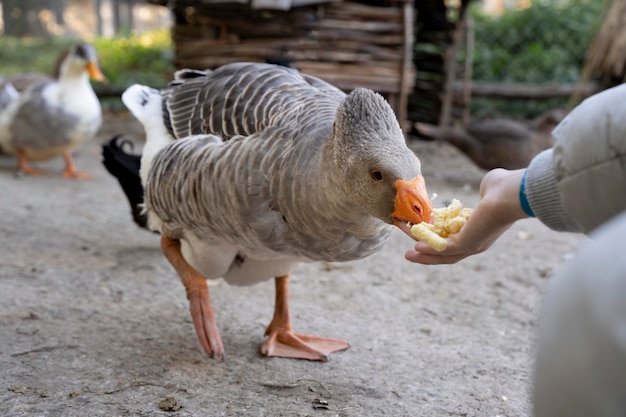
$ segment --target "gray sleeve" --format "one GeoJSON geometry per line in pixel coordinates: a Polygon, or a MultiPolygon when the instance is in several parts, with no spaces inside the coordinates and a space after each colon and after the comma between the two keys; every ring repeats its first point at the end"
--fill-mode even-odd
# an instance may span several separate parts
{"type": "Polygon", "coordinates": [[[530,206],[541,221],[554,230],[589,232],[626,209],[626,84],[603,91],[585,100],[571,112],[553,131],[554,145],[552,150],[545,151],[534,158],[528,168],[526,184],[526,192],[530,206]]]}
{"type": "Polygon", "coordinates": [[[553,150],[549,149],[536,156],[531,162],[527,170],[526,179],[526,193],[529,204],[535,215],[540,221],[553,230],[572,232],[580,232],[581,228],[569,214],[563,205],[556,178],[553,171],[553,150]]]}

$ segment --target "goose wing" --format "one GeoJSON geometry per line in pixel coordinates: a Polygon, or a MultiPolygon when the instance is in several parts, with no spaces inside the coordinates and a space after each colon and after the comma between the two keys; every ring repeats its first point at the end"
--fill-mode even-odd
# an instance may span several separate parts
{"type": "Polygon", "coordinates": [[[293,114],[305,108],[323,117],[325,113],[334,116],[334,111],[345,95],[341,90],[317,78],[304,75],[293,69],[269,64],[253,63],[237,63],[221,67],[212,72],[189,70],[178,72],[177,77],[164,92],[164,119],[171,134],[177,138],[198,134],[216,134],[227,140],[236,135],[248,136],[274,126],[284,127],[297,123],[301,126],[302,120],[293,114]]]}

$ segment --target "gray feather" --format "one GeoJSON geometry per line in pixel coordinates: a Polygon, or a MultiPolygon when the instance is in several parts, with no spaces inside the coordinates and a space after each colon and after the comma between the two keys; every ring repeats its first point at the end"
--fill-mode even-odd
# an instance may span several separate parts
{"type": "Polygon", "coordinates": [[[368,90],[358,90],[349,95],[323,81],[288,68],[264,64],[232,64],[217,69],[209,74],[175,81],[164,92],[166,125],[178,140],[162,149],[154,157],[146,183],[145,203],[149,214],[165,235],[177,238],[193,235],[195,241],[223,242],[238,249],[238,258],[345,261],[362,258],[380,250],[389,236],[394,193],[393,182],[400,178],[411,179],[420,174],[419,160],[406,146],[403,134],[392,110],[380,95],[368,90]],[[389,175],[384,183],[372,185],[369,170],[373,167],[379,168],[389,175]],[[222,143],[202,138],[184,138],[195,134],[214,134],[224,139],[222,143]]]}

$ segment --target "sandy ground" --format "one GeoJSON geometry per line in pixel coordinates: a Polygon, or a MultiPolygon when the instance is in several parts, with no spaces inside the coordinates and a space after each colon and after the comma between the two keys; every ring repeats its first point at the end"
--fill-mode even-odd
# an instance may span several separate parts
{"type": "MultiPolygon", "coordinates": [[[[405,262],[403,252],[412,245],[409,238],[397,231],[383,251],[365,260],[343,264],[307,264],[298,268],[292,280],[291,297],[294,325],[298,331],[347,339],[352,348],[335,354],[325,363],[260,357],[257,350],[273,311],[273,281],[244,288],[220,284],[210,288],[227,356],[223,362],[206,358],[195,336],[183,287],[160,251],[158,236],[135,228],[122,190],[100,163],[100,143],[118,132],[141,139],[141,130],[135,121],[108,114],[98,139],[76,152],[76,166],[95,175],[92,181],[74,181],[53,177],[15,177],[14,158],[0,156],[0,407],[2,416],[274,416],[530,416],[529,393],[537,315],[546,281],[585,238],[549,231],[536,220],[519,221],[490,251],[453,266],[428,267],[405,262]]],[[[469,207],[476,203],[481,172],[449,145],[419,141],[411,144],[422,160],[429,191],[438,193],[437,205],[456,197],[469,207]]],[[[42,165],[58,172],[63,168],[60,160],[42,165]]]]}

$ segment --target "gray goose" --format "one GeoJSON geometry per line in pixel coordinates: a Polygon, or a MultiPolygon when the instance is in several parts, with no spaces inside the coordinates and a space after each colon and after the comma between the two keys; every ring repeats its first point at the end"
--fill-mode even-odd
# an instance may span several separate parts
{"type": "Polygon", "coordinates": [[[90,77],[99,81],[106,80],[98,66],[98,60],[94,48],[88,44],[78,44],[73,46],[61,57],[58,72],[53,79],[43,78],[39,81],[30,84],[0,112],[0,149],[5,153],[17,155],[19,170],[26,174],[39,175],[45,173],[29,165],[28,161],[48,160],[63,155],[66,167],[63,173],[63,177],[82,179],[90,178],[90,174],[79,172],[75,169],[70,152],[95,136],[102,123],[102,115],[100,103],[89,81],[90,77]]]}
{"type": "Polygon", "coordinates": [[[348,95],[326,82],[286,67],[256,63],[236,63],[223,66],[213,71],[180,70],[167,88],[161,91],[138,85],[131,86],[122,96],[123,102],[145,127],[147,141],[141,157],[141,178],[144,188],[149,228],[160,233],[162,250],[185,286],[196,333],[204,349],[209,355],[223,358],[224,350],[210,301],[206,278],[221,278],[232,285],[251,285],[275,277],[275,315],[265,331],[267,338],[259,349],[262,355],[326,361],[330,353],[348,348],[346,341],[296,333],[292,327],[288,302],[289,275],[294,266],[302,262],[356,260],[375,253],[386,243],[394,224],[410,236],[409,225],[430,219],[432,205],[428,197],[418,158],[406,145],[404,136],[391,108],[381,95],[366,89],[356,89],[348,95]]]}

